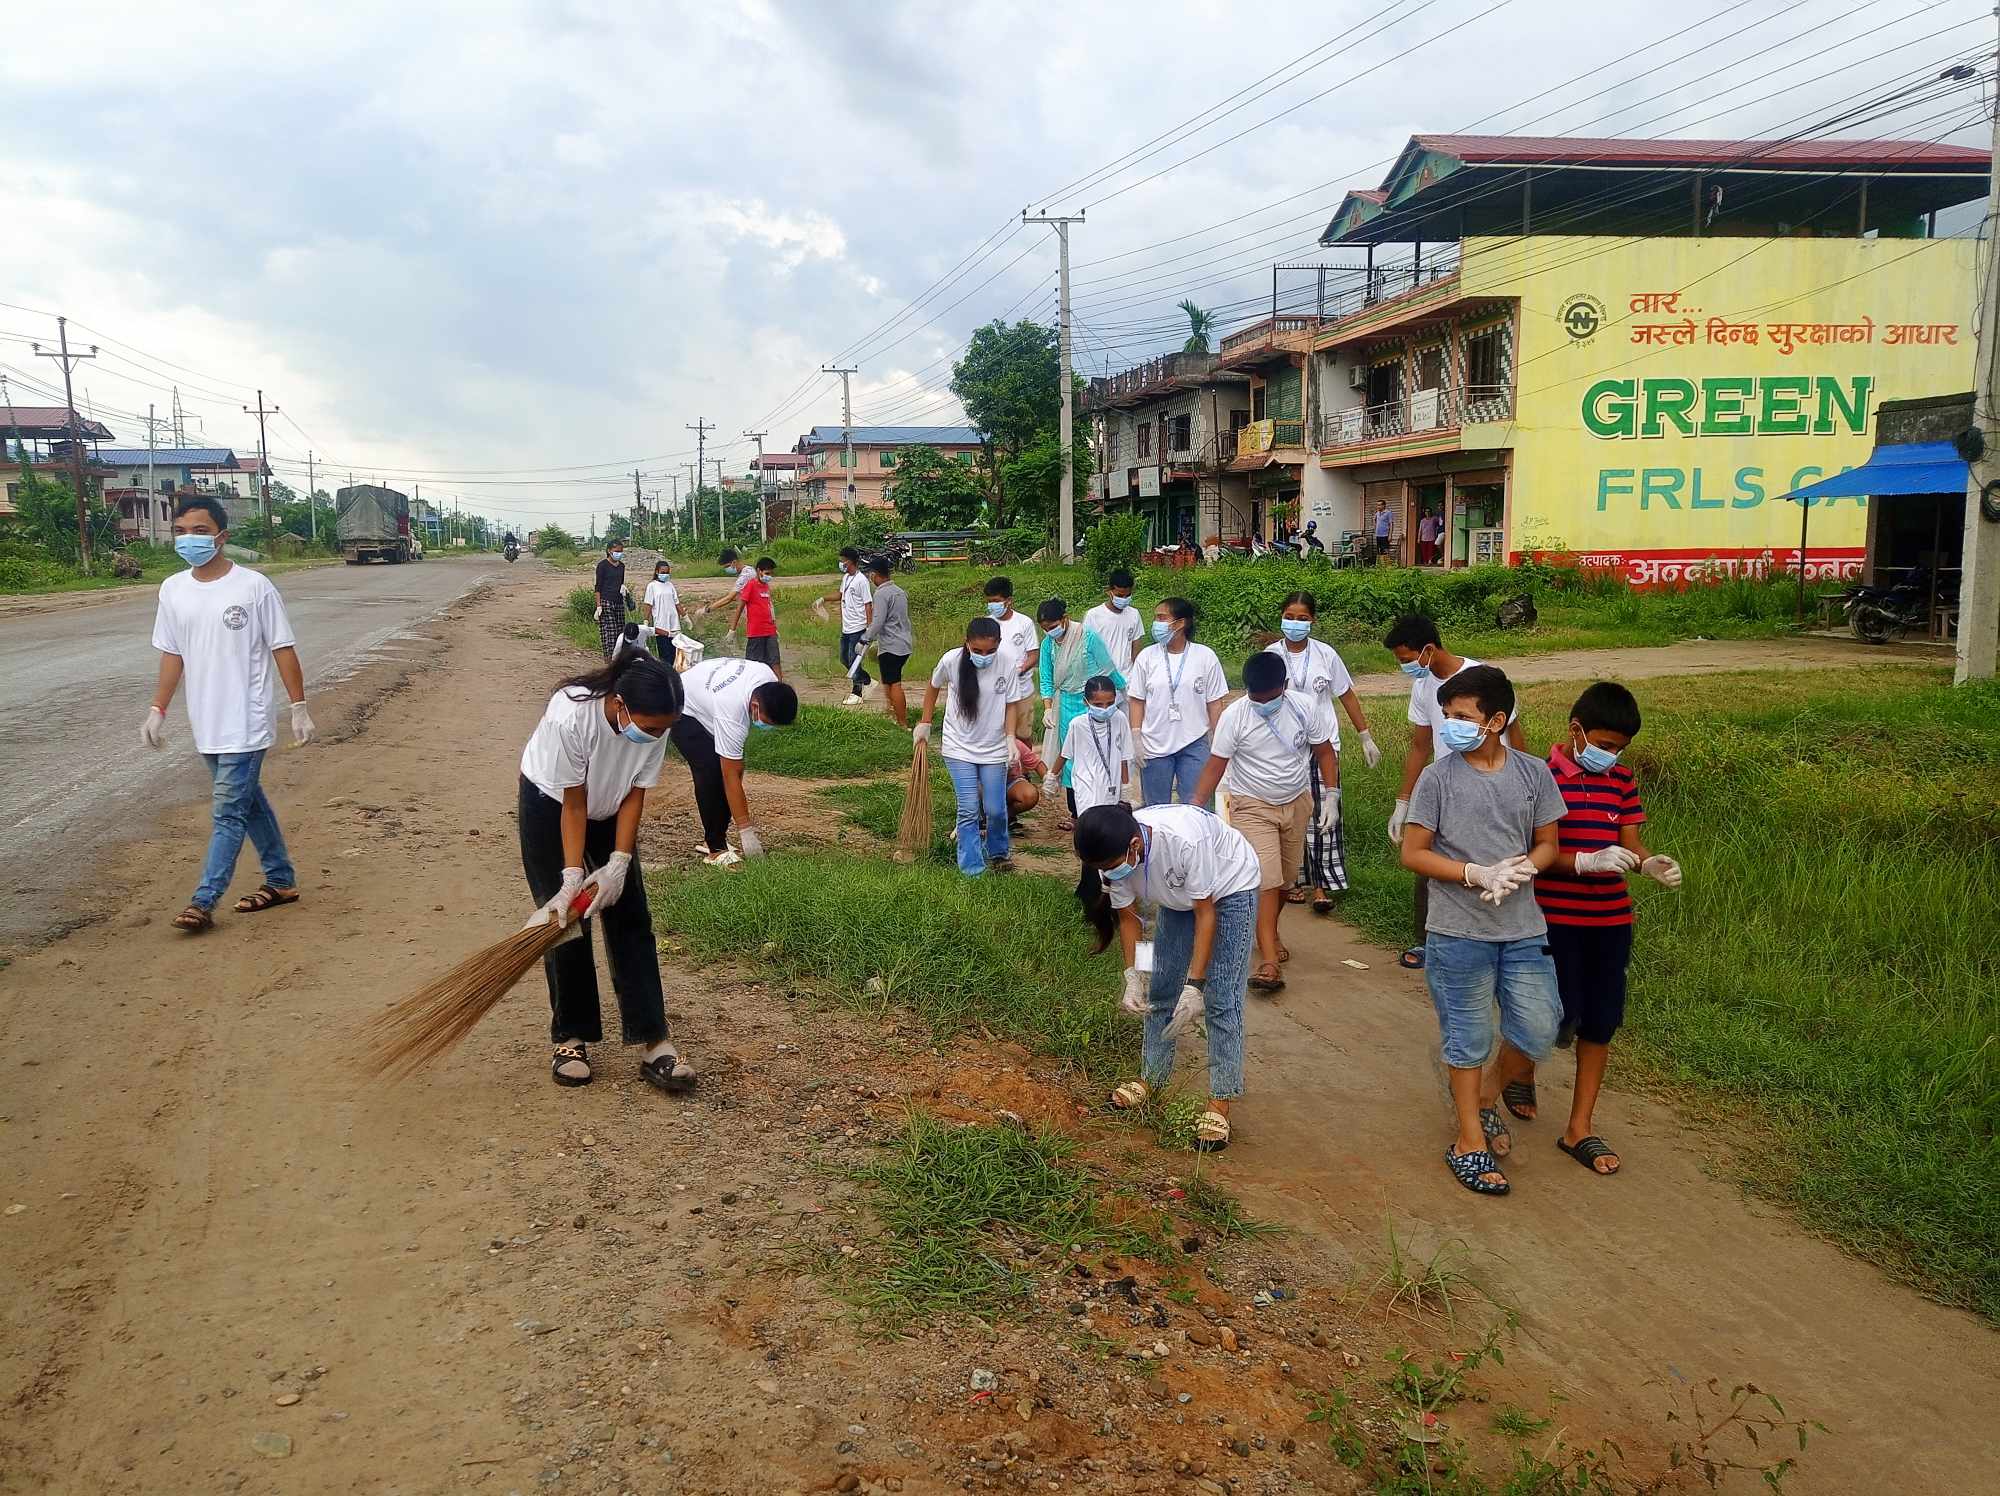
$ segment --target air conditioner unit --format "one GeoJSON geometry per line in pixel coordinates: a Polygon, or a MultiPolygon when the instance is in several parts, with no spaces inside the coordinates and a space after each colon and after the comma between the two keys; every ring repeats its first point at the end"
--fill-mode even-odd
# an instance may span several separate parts
{"type": "Polygon", "coordinates": [[[1369,368],[1365,365],[1355,364],[1350,367],[1348,372],[1350,389],[1361,390],[1365,389],[1368,381],[1369,368]]]}

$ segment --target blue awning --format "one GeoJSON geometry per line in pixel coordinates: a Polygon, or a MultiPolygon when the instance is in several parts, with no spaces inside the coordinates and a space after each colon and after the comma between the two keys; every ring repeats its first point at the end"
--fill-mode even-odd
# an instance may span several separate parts
{"type": "Polygon", "coordinates": [[[1963,493],[1967,484],[1967,465],[1949,441],[1877,446],[1866,464],[1780,496],[1784,500],[1805,501],[1843,497],[1963,493]]]}

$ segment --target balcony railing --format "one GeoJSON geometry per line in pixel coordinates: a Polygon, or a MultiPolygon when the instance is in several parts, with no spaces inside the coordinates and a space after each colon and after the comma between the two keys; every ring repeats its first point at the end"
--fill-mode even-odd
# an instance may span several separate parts
{"type": "Polygon", "coordinates": [[[1313,315],[1279,315],[1274,317],[1267,317],[1224,338],[1221,345],[1221,358],[1225,361],[1235,354],[1266,345],[1280,347],[1279,340],[1292,333],[1309,333],[1317,320],[1313,315]]]}
{"type": "Polygon", "coordinates": [[[1086,403],[1090,405],[1107,405],[1176,387],[1180,382],[1200,380],[1214,369],[1214,355],[1202,353],[1177,352],[1158,357],[1116,374],[1092,379],[1089,384],[1086,403]]]}
{"type": "Polygon", "coordinates": [[[1453,430],[1468,424],[1505,419],[1512,414],[1513,392],[1512,385],[1474,385],[1460,389],[1455,387],[1413,391],[1392,401],[1328,413],[1321,418],[1319,444],[1322,450],[1352,446],[1389,438],[1435,430],[1453,430]]]}
{"type": "Polygon", "coordinates": [[[1305,422],[1294,419],[1267,419],[1260,421],[1254,421],[1241,428],[1237,435],[1236,456],[1245,457],[1265,454],[1280,450],[1301,449],[1305,446],[1305,422]]]}

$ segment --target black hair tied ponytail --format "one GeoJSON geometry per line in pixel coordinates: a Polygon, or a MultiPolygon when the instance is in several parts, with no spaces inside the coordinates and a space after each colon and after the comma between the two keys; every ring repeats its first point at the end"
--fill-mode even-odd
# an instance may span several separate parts
{"type": "Polygon", "coordinates": [[[682,712],[684,695],[679,675],[654,656],[641,653],[626,653],[599,669],[562,680],[560,688],[575,692],[582,691],[587,700],[616,694],[625,703],[627,710],[636,714],[676,716],[682,712]]]}
{"type": "Polygon", "coordinates": [[[966,648],[962,649],[957,669],[957,705],[962,718],[968,722],[976,721],[980,707],[980,671],[969,645],[974,639],[999,641],[1001,637],[1000,625],[990,617],[976,617],[968,623],[965,634],[966,648]]]}
{"type": "Polygon", "coordinates": [[[1104,951],[1117,931],[1116,918],[1102,876],[1095,865],[1122,856],[1140,834],[1140,824],[1130,809],[1119,802],[1086,809],[1077,819],[1072,845],[1083,866],[1074,895],[1082,906],[1083,917],[1097,935],[1094,953],[1104,951]]]}

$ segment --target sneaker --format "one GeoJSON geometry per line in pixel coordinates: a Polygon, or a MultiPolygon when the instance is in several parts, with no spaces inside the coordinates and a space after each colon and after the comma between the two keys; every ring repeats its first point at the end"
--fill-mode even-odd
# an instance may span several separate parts
{"type": "Polygon", "coordinates": [[[704,865],[711,867],[727,867],[739,864],[744,860],[734,849],[726,849],[720,852],[709,854],[703,858],[704,865]]]}
{"type": "Polygon", "coordinates": [[[864,697],[851,691],[843,700],[841,705],[848,707],[861,705],[864,697]]]}
{"type": "Polygon", "coordinates": [[[872,681],[861,691],[859,699],[864,702],[876,700],[882,696],[882,690],[879,682],[872,681]]]}
{"type": "Polygon", "coordinates": [[[987,864],[988,870],[997,873],[1012,873],[1017,871],[1017,865],[1011,856],[990,859],[987,864]]]}

